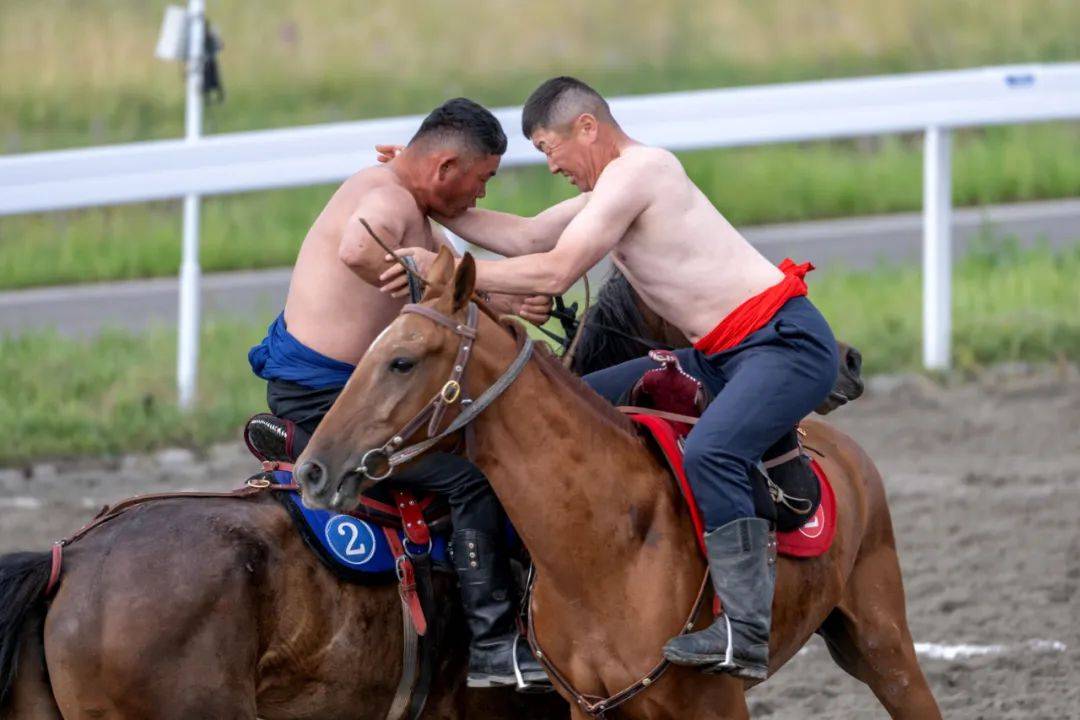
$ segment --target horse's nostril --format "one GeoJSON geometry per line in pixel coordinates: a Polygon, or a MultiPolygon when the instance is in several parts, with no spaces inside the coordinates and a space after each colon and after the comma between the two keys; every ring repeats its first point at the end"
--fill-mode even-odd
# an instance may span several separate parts
{"type": "Polygon", "coordinates": [[[855,374],[859,373],[861,369],[861,354],[853,349],[849,351],[846,364],[849,370],[855,374]]]}
{"type": "Polygon", "coordinates": [[[297,478],[300,484],[311,492],[317,494],[324,490],[328,474],[324,466],[316,460],[309,460],[305,462],[296,470],[297,478]]]}

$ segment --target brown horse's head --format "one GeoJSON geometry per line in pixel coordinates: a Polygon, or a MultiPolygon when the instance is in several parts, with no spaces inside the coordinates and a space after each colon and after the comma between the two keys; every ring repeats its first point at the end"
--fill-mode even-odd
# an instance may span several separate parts
{"type": "MultiPolygon", "coordinates": [[[[373,486],[388,470],[386,454],[372,451],[381,448],[427,405],[447,382],[462,338],[451,329],[420,315],[403,313],[382,332],[366,352],[340,395],[317,429],[296,465],[296,478],[306,505],[341,511],[355,510],[361,493],[373,486]]],[[[419,304],[464,323],[465,310],[474,289],[475,265],[471,256],[466,255],[455,272],[453,255],[443,248],[428,274],[428,289],[419,304]]],[[[424,439],[423,429],[413,438],[403,438],[405,444],[424,439]]]]}
{"type": "Polygon", "coordinates": [[[824,415],[861,396],[864,390],[864,384],[861,374],[861,367],[862,359],[861,354],[856,348],[841,341],[837,341],[840,360],[837,379],[828,397],[814,411],[824,415]]]}

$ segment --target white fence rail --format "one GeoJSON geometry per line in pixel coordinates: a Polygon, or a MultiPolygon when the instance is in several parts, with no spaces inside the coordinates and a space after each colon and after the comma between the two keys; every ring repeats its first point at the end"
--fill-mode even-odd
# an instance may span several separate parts
{"type": "MultiPolygon", "coordinates": [[[[613,113],[630,135],[646,143],[682,150],[917,131],[925,132],[924,207],[924,365],[944,369],[949,363],[950,296],[951,128],[1080,118],[1080,63],[980,68],[966,70],[613,98],[613,113]]],[[[221,135],[188,140],[157,141],[96,148],[0,157],[0,215],[315,184],[340,180],[375,160],[372,146],[377,142],[405,142],[415,130],[422,116],[406,117],[221,135]]],[[[518,132],[520,107],[495,111],[511,138],[503,166],[539,163],[544,160],[518,132]]]]}

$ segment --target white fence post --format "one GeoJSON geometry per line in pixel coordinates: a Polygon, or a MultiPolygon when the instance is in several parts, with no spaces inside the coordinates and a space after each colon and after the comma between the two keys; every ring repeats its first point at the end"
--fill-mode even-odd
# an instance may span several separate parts
{"type": "Polygon", "coordinates": [[[951,134],[949,129],[933,126],[926,129],[924,143],[923,200],[924,225],[923,236],[923,365],[928,369],[947,370],[951,362],[951,317],[952,311],[951,292],[952,254],[951,231],[951,134]]]}
{"type": "MultiPolygon", "coordinates": [[[[184,195],[183,212],[183,244],[180,277],[177,366],[178,402],[181,409],[190,410],[194,404],[197,388],[200,323],[200,285],[201,271],[199,261],[200,196],[194,193],[184,195]]],[[[185,142],[197,143],[201,135],[203,111],[203,81],[205,26],[205,0],[188,0],[188,49],[186,83],[185,142]]]]}

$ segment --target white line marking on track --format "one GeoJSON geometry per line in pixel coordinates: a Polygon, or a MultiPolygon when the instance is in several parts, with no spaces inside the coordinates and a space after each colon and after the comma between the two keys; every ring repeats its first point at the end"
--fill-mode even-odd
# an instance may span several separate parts
{"type": "MultiPolygon", "coordinates": [[[[1040,639],[1034,639],[1022,643],[1006,644],[968,644],[915,643],[916,654],[926,659],[953,661],[1008,653],[1021,654],[1040,654],[1061,653],[1067,651],[1067,646],[1059,641],[1040,639]]],[[[801,655],[812,653],[817,650],[816,646],[806,645],[796,654],[801,655]]]]}
{"type": "Polygon", "coordinates": [[[934,643],[915,643],[916,654],[930,659],[955,660],[1009,653],[1033,653],[1037,654],[1060,653],[1066,651],[1066,644],[1057,641],[1036,639],[1027,642],[1007,645],[1001,644],[965,644],[949,645],[934,643]]]}
{"type": "Polygon", "coordinates": [[[27,510],[35,510],[43,507],[43,502],[38,498],[26,496],[17,496],[6,498],[0,498],[0,508],[6,509],[27,510]]]}

